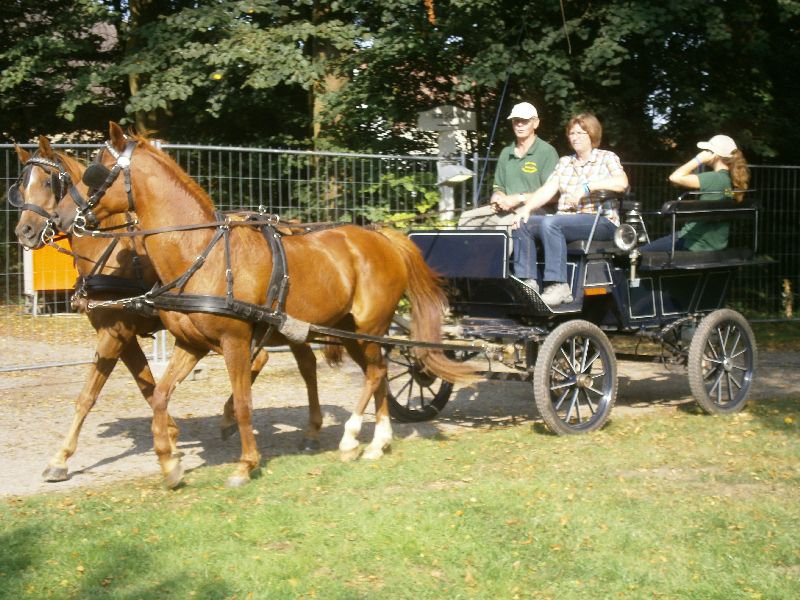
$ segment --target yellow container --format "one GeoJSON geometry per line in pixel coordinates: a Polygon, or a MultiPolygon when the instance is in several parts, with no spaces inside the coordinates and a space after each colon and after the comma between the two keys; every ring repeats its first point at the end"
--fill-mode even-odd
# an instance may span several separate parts
{"type": "MultiPolygon", "coordinates": [[[[78,274],[74,267],[74,260],[72,256],[58,251],[50,246],[46,246],[33,252],[33,286],[35,291],[61,290],[74,289],[78,274]]],[[[55,243],[67,250],[71,250],[68,240],[62,240],[55,243]]]]}

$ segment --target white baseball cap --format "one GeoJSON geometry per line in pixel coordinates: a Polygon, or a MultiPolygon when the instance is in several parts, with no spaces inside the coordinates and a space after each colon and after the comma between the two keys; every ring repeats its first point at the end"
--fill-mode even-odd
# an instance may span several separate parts
{"type": "Polygon", "coordinates": [[[715,135],[710,140],[698,142],[697,147],[704,150],[708,150],[721,157],[722,158],[730,158],[735,150],[737,150],[736,144],[731,137],[724,135],[715,135]]]}
{"type": "Polygon", "coordinates": [[[508,119],[516,118],[525,119],[538,118],[538,113],[535,107],[531,103],[525,102],[514,105],[508,119]]]}

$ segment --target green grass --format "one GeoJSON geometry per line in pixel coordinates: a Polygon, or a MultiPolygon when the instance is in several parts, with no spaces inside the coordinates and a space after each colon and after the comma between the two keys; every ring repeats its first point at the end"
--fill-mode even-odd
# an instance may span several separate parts
{"type": "Polygon", "coordinates": [[[688,409],[621,419],[594,435],[560,438],[521,426],[469,433],[446,439],[395,441],[394,453],[377,462],[340,463],[334,451],[311,457],[287,456],[265,462],[260,477],[243,489],[231,490],[223,486],[232,466],[200,468],[188,474],[185,486],[169,493],[153,477],[97,490],[5,500],[0,509],[0,598],[558,598],[800,598],[800,546],[796,527],[800,517],[800,437],[796,398],[760,402],[731,418],[710,417],[688,409]]]}
{"type": "Polygon", "coordinates": [[[792,320],[794,321],[770,322],[754,322],[751,324],[757,339],[758,349],[766,351],[800,351],[800,320],[792,320]]]}

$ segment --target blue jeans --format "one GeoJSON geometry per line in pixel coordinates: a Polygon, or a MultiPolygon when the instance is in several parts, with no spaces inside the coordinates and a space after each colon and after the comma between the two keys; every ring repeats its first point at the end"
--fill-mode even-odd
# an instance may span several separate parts
{"type": "MultiPolygon", "coordinates": [[[[672,248],[672,235],[668,235],[657,239],[639,248],[640,252],[669,252],[672,248]]],[[[686,250],[685,241],[676,234],[675,237],[675,245],[674,247],[676,251],[686,250]]]]}
{"type": "MultiPolygon", "coordinates": [[[[543,280],[547,282],[560,283],[567,283],[567,244],[572,241],[588,239],[596,217],[592,214],[568,214],[564,215],[555,215],[533,216],[511,233],[514,241],[513,270],[516,276],[522,279],[537,278],[537,253],[534,238],[540,239],[543,247],[545,264],[543,280]]],[[[604,217],[600,217],[594,233],[593,240],[606,241],[612,239],[617,226],[604,217]]]]}

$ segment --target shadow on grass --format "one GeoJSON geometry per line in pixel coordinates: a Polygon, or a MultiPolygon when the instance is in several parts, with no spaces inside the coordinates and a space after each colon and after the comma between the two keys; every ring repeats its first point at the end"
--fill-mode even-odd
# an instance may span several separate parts
{"type": "MultiPolygon", "coordinates": [[[[55,536],[72,535],[79,538],[83,535],[76,532],[54,531],[45,532],[43,527],[9,527],[0,537],[0,574],[2,581],[0,588],[0,599],[15,599],[23,597],[117,598],[126,599],[178,597],[181,589],[197,598],[228,598],[233,594],[232,587],[223,580],[217,579],[210,582],[199,582],[188,573],[179,572],[167,578],[161,578],[160,574],[163,568],[155,550],[149,546],[145,537],[138,542],[130,542],[130,536],[118,541],[109,539],[109,533],[94,536],[93,543],[102,545],[102,550],[75,544],[71,552],[58,552],[59,560],[46,559],[42,557],[52,556],[54,548],[45,548],[55,536]],[[197,582],[195,587],[189,582],[197,582]]],[[[65,544],[63,539],[51,542],[54,547],[65,544]]]]}
{"type": "Polygon", "coordinates": [[[763,426],[776,431],[800,436],[800,399],[796,396],[790,396],[750,402],[746,409],[756,417],[763,426]]]}

